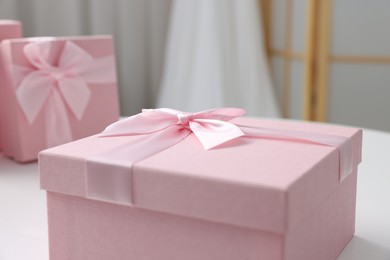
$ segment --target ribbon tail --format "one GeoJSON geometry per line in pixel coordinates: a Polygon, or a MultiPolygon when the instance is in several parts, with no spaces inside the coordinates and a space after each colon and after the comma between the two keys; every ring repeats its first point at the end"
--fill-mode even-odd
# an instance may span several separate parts
{"type": "Polygon", "coordinates": [[[72,112],[78,120],[81,120],[87,107],[90,100],[91,94],[91,90],[83,79],[78,77],[64,77],[58,81],[58,87],[61,92],[63,98],[72,112]]]}
{"type": "Polygon", "coordinates": [[[352,147],[352,141],[345,137],[341,136],[330,135],[297,131],[292,130],[260,128],[247,126],[238,125],[244,133],[246,137],[263,138],[303,142],[316,144],[329,146],[337,148],[339,156],[339,179],[341,183],[353,170],[352,147]]]}
{"type": "Polygon", "coordinates": [[[338,146],[340,162],[339,166],[340,172],[340,182],[341,182],[352,173],[353,167],[353,161],[351,157],[353,153],[353,144],[351,139],[347,139],[346,141],[339,146],[338,146]]]}
{"type": "Polygon", "coordinates": [[[43,72],[39,71],[34,71],[29,74],[21,81],[20,85],[16,88],[15,93],[17,100],[21,109],[29,123],[32,124],[46,102],[47,98],[51,95],[52,89],[55,88],[54,81],[43,72]]]}
{"type": "Polygon", "coordinates": [[[144,135],[140,135],[137,139],[95,156],[87,159],[86,194],[87,198],[108,202],[112,202],[130,206],[134,205],[133,168],[134,163],[138,162],[170,147],[176,144],[188,136],[191,132],[176,126],[172,126],[157,132],[144,135]]]}
{"type": "Polygon", "coordinates": [[[69,121],[68,116],[64,102],[57,89],[53,89],[50,94],[50,96],[47,101],[47,109],[45,109],[46,138],[47,147],[51,147],[55,146],[72,141],[73,139],[69,121]]]}

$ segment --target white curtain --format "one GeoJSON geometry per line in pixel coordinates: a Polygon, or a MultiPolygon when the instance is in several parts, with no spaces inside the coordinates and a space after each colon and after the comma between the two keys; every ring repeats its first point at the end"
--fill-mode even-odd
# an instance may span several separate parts
{"type": "Polygon", "coordinates": [[[258,10],[255,6],[255,0],[244,1],[216,0],[192,0],[176,1],[173,6],[171,0],[0,0],[0,19],[17,19],[23,22],[24,36],[55,36],[101,34],[112,34],[115,40],[122,115],[136,114],[143,108],[163,105],[191,111],[202,108],[231,105],[245,107],[253,114],[278,115],[266,66],[262,46],[260,28],[257,18],[258,10]],[[165,49],[168,27],[170,27],[169,45],[165,49]],[[167,51],[166,69],[163,70],[165,51],[167,51]],[[213,77],[207,74],[209,68],[211,73],[213,77]],[[164,81],[160,80],[164,72],[164,81]],[[206,89],[208,93],[201,95],[206,89]]]}
{"type": "Polygon", "coordinates": [[[279,116],[279,110],[276,103],[270,78],[266,56],[264,50],[259,14],[259,10],[256,0],[199,0],[195,1],[177,0],[173,3],[161,92],[158,102],[158,106],[167,107],[173,107],[187,111],[195,111],[214,107],[233,106],[245,108],[250,115],[279,116]]]}

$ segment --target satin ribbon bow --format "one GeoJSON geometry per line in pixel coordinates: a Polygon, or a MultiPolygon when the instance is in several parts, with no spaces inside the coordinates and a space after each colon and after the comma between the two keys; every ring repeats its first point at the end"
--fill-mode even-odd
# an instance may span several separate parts
{"type": "Polygon", "coordinates": [[[115,123],[107,127],[100,136],[115,136],[148,134],[160,131],[172,127],[176,127],[189,132],[193,132],[205,149],[208,150],[233,139],[245,135],[238,126],[228,122],[234,118],[245,114],[245,110],[238,108],[229,108],[213,109],[195,113],[187,113],[172,109],[166,108],[158,109],[143,109],[141,113],[115,123]]]}
{"type": "Polygon", "coordinates": [[[114,56],[112,55],[96,58],[92,57],[89,53],[71,41],[66,41],[57,58],[52,50],[54,42],[49,40],[42,40],[40,41],[32,42],[24,46],[23,51],[26,58],[31,66],[27,66],[13,65],[13,75],[16,97],[21,108],[29,123],[32,124],[37,117],[41,110],[45,109],[46,139],[48,148],[49,147],[68,142],[72,140],[72,132],[70,127],[67,109],[79,120],[81,120],[91,97],[91,91],[88,84],[99,84],[116,83],[116,78],[114,56]]]}

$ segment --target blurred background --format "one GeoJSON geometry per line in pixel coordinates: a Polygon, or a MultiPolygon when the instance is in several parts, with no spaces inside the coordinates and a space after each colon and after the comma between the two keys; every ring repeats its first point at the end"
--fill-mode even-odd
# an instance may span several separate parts
{"type": "Polygon", "coordinates": [[[134,114],[145,108],[165,106],[189,111],[224,106],[237,106],[246,108],[249,115],[290,118],[331,122],[390,131],[390,42],[389,23],[390,1],[384,0],[223,0],[0,0],[0,19],[16,19],[22,21],[25,36],[59,36],[101,34],[113,34],[115,41],[122,116],[134,114]]]}

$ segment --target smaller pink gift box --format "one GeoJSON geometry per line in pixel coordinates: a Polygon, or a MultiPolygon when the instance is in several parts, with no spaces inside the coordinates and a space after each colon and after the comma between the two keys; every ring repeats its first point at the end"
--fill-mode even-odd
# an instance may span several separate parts
{"type": "Polygon", "coordinates": [[[5,72],[5,81],[0,90],[2,98],[1,110],[5,111],[3,118],[3,130],[1,135],[4,155],[11,157],[20,162],[32,161],[37,159],[38,152],[44,149],[95,134],[101,131],[109,124],[119,119],[119,112],[114,51],[112,36],[79,36],[77,37],[42,37],[6,40],[1,43],[1,51],[3,59],[3,68],[5,72]]]}
{"type": "Polygon", "coordinates": [[[20,21],[14,20],[0,20],[0,41],[7,39],[20,38],[22,35],[22,27],[20,21]]]}
{"type": "Polygon", "coordinates": [[[41,188],[47,190],[50,260],[128,259],[147,260],[213,260],[217,259],[232,260],[294,260],[311,259],[322,260],[335,259],[352,237],[354,232],[357,166],[361,160],[362,133],[360,129],[322,124],[259,119],[238,117],[227,124],[200,114],[178,114],[177,118],[170,116],[162,118],[147,110],[149,116],[134,123],[134,117],[121,122],[121,126],[133,128],[132,134],[127,135],[117,129],[118,123],[107,128],[112,136],[93,136],[43,151],[39,157],[41,188]],[[151,121],[157,122],[162,128],[143,127],[151,121]],[[221,140],[229,130],[234,138],[227,142],[221,140]],[[199,141],[207,148],[213,148],[206,151],[199,141]],[[242,136],[237,126],[244,132],[242,136]]]}
{"type": "MultiPolygon", "coordinates": [[[[21,24],[19,21],[11,20],[0,20],[0,42],[5,39],[19,38],[22,37],[22,33],[21,24]]],[[[1,65],[0,66],[0,88],[3,83],[5,78],[4,71],[1,65]]],[[[0,135],[1,137],[2,128],[4,124],[3,121],[3,113],[5,112],[0,109],[0,135]]],[[[2,95],[0,95],[0,104],[4,102],[3,99],[2,95]]],[[[2,149],[2,141],[0,137],[0,152],[2,149]]],[[[1,52],[0,54],[0,61],[1,59],[1,52]]]]}

